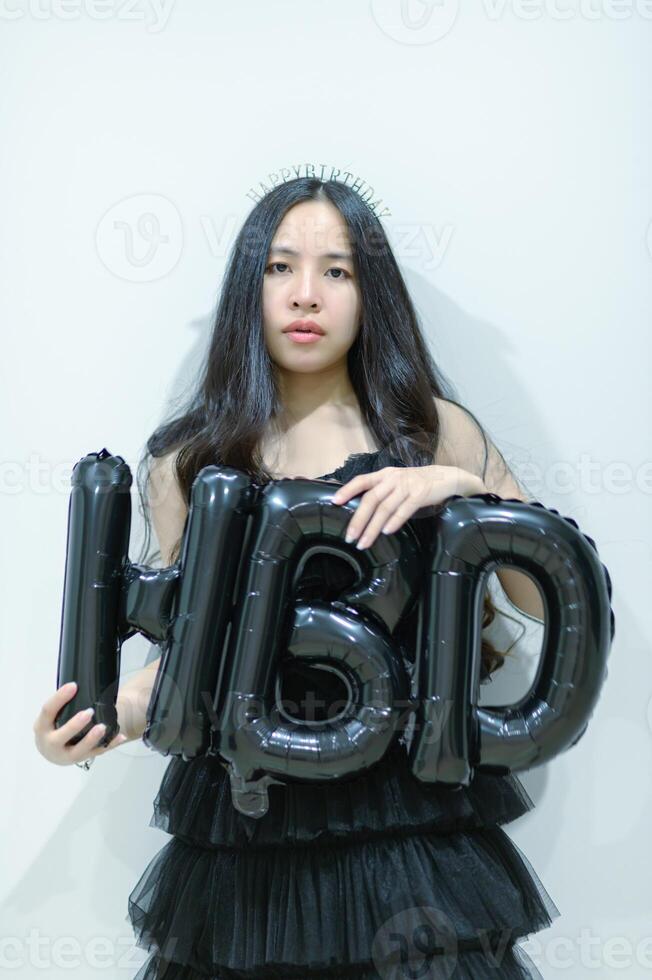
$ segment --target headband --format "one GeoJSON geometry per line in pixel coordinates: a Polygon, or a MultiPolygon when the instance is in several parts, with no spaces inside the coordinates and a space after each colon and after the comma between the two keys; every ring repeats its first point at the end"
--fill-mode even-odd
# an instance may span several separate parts
{"type": "Polygon", "coordinates": [[[329,167],[323,164],[311,164],[307,163],[286,168],[280,168],[278,172],[269,173],[264,181],[260,181],[258,185],[259,190],[252,187],[245,195],[257,203],[266,194],[276,186],[289,180],[304,177],[317,178],[323,181],[335,181],[346,184],[356,191],[372,213],[378,218],[392,215],[386,207],[381,210],[382,200],[372,200],[374,196],[374,188],[361,179],[350,172],[334,167],[329,167]],[[328,177],[323,175],[330,170],[328,177]]]}

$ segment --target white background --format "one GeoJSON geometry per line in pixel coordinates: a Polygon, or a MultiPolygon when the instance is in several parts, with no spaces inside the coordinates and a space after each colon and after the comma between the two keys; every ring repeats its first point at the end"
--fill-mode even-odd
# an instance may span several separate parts
{"type": "MultiPolygon", "coordinates": [[[[372,185],[393,213],[383,220],[439,363],[540,501],[577,520],[612,573],[617,630],[606,686],[587,733],[576,748],[521,777],[537,808],[506,828],[531,861],[562,915],[526,945],[546,978],[644,977],[652,973],[651,856],[649,845],[652,695],[648,612],[651,592],[650,286],[652,267],[649,99],[652,4],[611,0],[466,4],[296,2],[143,4],[2,0],[0,7],[1,248],[4,397],[2,456],[4,742],[1,922],[14,977],[47,977],[132,976],[146,954],[133,950],[126,896],[167,835],[148,826],[151,804],[167,761],[138,743],[99,759],[90,771],[52,766],[35,751],[31,727],[39,706],[55,688],[70,469],[80,457],[105,446],[134,465],[172,394],[181,390],[202,356],[228,249],[252,202],[247,191],[283,166],[314,161],[349,169],[372,185]],[[104,971],[89,964],[93,937],[105,937],[104,971]]],[[[124,672],[142,666],[150,645],[136,637],[124,647],[124,672]]]]}

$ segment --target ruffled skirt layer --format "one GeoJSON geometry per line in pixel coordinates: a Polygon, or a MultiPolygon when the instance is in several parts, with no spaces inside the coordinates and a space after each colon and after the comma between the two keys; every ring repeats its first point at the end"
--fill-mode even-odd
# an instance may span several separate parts
{"type": "Polygon", "coordinates": [[[549,925],[559,912],[525,857],[501,827],[534,807],[517,777],[476,774],[470,786],[457,789],[418,781],[409,770],[405,745],[397,740],[379,762],[364,773],[335,782],[270,784],[269,811],[259,820],[245,816],[232,806],[228,773],[216,757],[171,760],[154,803],[152,823],[173,836],[153,858],[130,894],[128,915],[140,946],[151,952],[134,980],[291,980],[406,980],[410,978],[540,978],[540,972],[515,942],[549,925]]]}

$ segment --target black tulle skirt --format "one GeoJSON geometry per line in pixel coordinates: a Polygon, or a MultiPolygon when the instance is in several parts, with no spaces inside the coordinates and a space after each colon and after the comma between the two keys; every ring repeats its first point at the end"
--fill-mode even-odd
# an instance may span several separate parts
{"type": "Polygon", "coordinates": [[[518,778],[477,773],[469,787],[456,788],[420,782],[409,770],[405,740],[397,737],[381,760],[365,772],[335,782],[270,784],[268,813],[260,819],[245,816],[232,806],[228,773],[217,757],[172,758],[163,777],[150,824],[173,835],[148,865],[129,897],[128,914],[139,946],[151,952],[133,980],[267,979],[272,980],[406,980],[410,978],[505,978],[542,977],[531,960],[515,943],[550,924],[559,912],[527,860],[502,827],[534,807],[518,778]]]}

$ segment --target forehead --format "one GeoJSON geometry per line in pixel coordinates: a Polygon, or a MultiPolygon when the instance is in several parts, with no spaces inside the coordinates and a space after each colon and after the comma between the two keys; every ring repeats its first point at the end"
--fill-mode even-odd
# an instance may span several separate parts
{"type": "Polygon", "coordinates": [[[279,247],[289,249],[295,252],[324,256],[327,252],[330,256],[346,257],[352,254],[349,233],[346,223],[337,208],[328,202],[316,201],[306,201],[294,206],[285,214],[272,239],[271,250],[279,247]]]}

